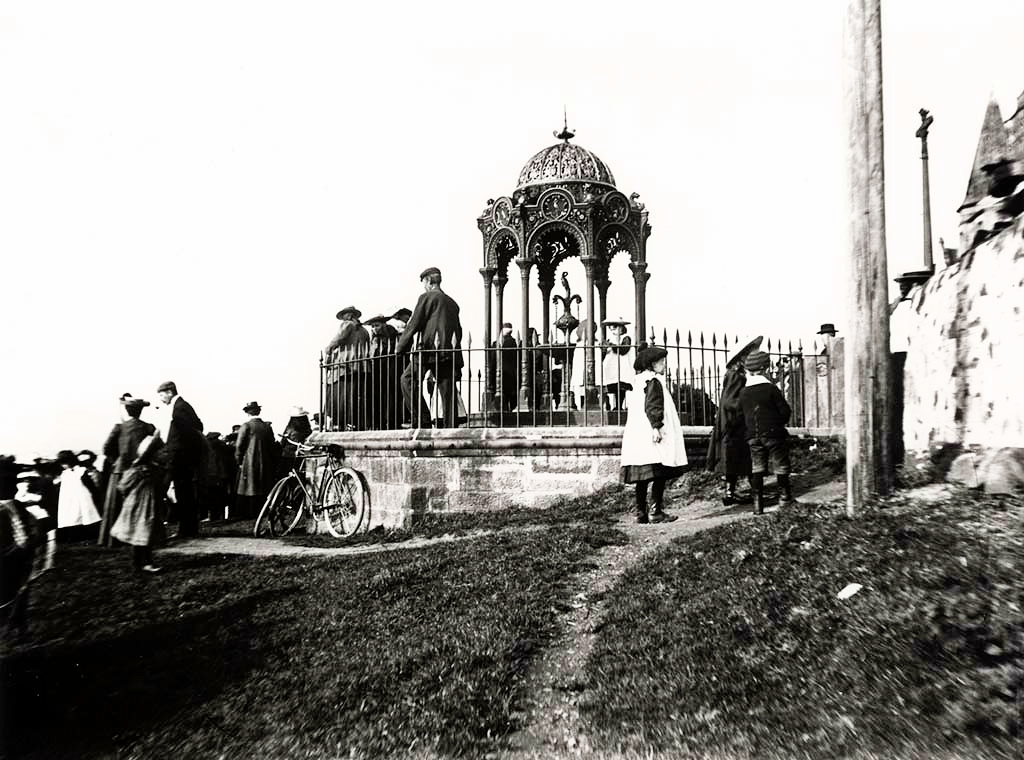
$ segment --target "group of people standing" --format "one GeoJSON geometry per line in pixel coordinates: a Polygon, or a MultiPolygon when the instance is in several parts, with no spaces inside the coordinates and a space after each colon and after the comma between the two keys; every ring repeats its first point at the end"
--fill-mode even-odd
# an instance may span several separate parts
{"type": "Polygon", "coordinates": [[[361,323],[362,312],[352,305],[337,313],[340,324],[337,333],[324,350],[323,376],[326,423],[334,430],[379,429],[396,429],[400,427],[456,427],[465,416],[464,406],[454,389],[454,383],[461,379],[463,366],[460,309],[456,301],[441,289],[442,275],[437,267],[429,267],[419,275],[423,290],[413,310],[400,309],[390,316],[378,315],[361,323]]]}
{"type": "MultiPolygon", "coordinates": [[[[792,412],[781,391],[765,375],[771,361],[768,354],[758,350],[763,338],[758,336],[728,361],[719,409],[713,428],[706,461],[706,469],[724,476],[728,488],[722,504],[729,506],[738,502],[737,486],[740,476],[747,476],[750,481],[754,514],[762,514],[765,506],[764,479],[769,470],[777,476],[781,506],[793,503],[787,426],[792,412]]],[[[672,522],[677,518],[664,510],[664,492],[667,483],[685,472],[688,462],[682,431],[671,393],[667,392],[665,376],[667,351],[656,347],[641,347],[634,364],[635,376],[626,397],[629,411],[622,439],[621,478],[624,483],[635,484],[637,522],[672,522]],[[647,501],[648,488],[653,501],[650,514],[647,501]]]]}
{"type": "Polygon", "coordinates": [[[791,409],[782,392],[765,376],[771,361],[768,354],[759,350],[763,337],[759,335],[734,354],[727,363],[719,405],[711,434],[705,468],[723,477],[727,487],[722,503],[728,507],[741,501],[737,488],[740,477],[749,478],[754,513],[761,514],[765,505],[764,479],[769,470],[777,476],[781,506],[793,502],[787,425],[791,416],[791,409]]]}

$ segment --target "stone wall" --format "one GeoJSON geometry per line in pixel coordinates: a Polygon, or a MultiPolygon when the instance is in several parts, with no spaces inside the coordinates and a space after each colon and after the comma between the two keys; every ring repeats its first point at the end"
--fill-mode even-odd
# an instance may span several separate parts
{"type": "MultiPolygon", "coordinates": [[[[345,464],[364,475],[370,494],[370,521],[363,526],[364,531],[379,526],[390,528],[407,526],[414,513],[498,510],[513,507],[544,507],[563,497],[591,493],[607,485],[618,482],[622,427],[577,428],[465,428],[450,430],[411,430],[368,432],[317,433],[308,442],[321,445],[334,444],[343,450],[345,464]]],[[[686,435],[688,455],[696,465],[703,462],[709,428],[689,428],[686,435]]]]}
{"type": "Polygon", "coordinates": [[[905,371],[904,443],[908,453],[929,451],[945,444],[957,444],[974,450],[1024,446],[1024,395],[1020,389],[1024,362],[1024,216],[1020,216],[1012,225],[912,291],[910,301],[900,305],[907,323],[908,344],[905,371]]]}
{"type": "MultiPolygon", "coordinates": [[[[364,531],[378,527],[395,528],[407,526],[415,513],[485,511],[514,507],[543,508],[562,498],[589,493],[618,482],[622,427],[483,428],[315,433],[307,442],[321,446],[332,444],[340,448],[346,464],[362,474],[369,494],[370,519],[360,527],[364,531]]],[[[683,427],[688,458],[694,468],[703,468],[710,430],[707,426],[683,427]]],[[[829,435],[830,431],[793,428],[794,435],[829,435]]]]}

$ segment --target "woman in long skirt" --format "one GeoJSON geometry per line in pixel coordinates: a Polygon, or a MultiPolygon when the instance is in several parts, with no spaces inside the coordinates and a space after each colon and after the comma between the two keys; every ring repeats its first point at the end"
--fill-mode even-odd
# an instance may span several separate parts
{"type": "Polygon", "coordinates": [[[119,486],[124,498],[120,514],[111,531],[111,537],[133,546],[133,563],[136,570],[147,573],[158,573],[161,569],[153,565],[152,549],[163,542],[165,536],[161,500],[157,492],[163,478],[162,470],[154,463],[154,454],[163,443],[155,432],[148,436],[139,444],[137,457],[129,468],[121,476],[119,486]]]}
{"type": "Polygon", "coordinates": [[[688,463],[681,426],[671,394],[666,392],[664,377],[667,353],[664,349],[653,347],[640,350],[634,365],[636,372],[633,389],[628,392],[628,415],[622,438],[621,475],[623,482],[636,484],[636,511],[638,523],[675,521],[678,517],[665,513],[663,501],[666,483],[684,473],[688,463]],[[648,483],[652,485],[653,511],[649,520],[647,500],[648,483]]]}
{"type": "Polygon", "coordinates": [[[751,455],[746,439],[746,431],[743,414],[739,402],[739,396],[746,383],[746,375],[743,365],[744,358],[762,344],[763,336],[757,336],[738,351],[727,362],[719,404],[711,433],[705,466],[706,470],[724,477],[726,484],[726,493],[722,500],[725,507],[740,502],[737,492],[737,484],[741,476],[749,478],[752,471],[751,455]]]}

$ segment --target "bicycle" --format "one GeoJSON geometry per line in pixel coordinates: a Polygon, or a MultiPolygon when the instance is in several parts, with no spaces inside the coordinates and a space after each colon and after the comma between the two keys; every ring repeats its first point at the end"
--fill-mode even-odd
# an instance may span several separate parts
{"type": "Polygon", "coordinates": [[[297,456],[290,472],[273,486],[255,523],[254,536],[258,538],[265,536],[275,537],[288,535],[299,523],[303,515],[307,514],[325,523],[330,533],[338,539],[353,535],[360,528],[366,509],[366,494],[361,476],[355,470],[342,464],[340,447],[329,445],[326,452],[319,452],[316,446],[297,445],[297,456]],[[311,458],[325,458],[328,471],[321,477],[319,488],[308,482],[302,470],[301,463],[311,458]]]}

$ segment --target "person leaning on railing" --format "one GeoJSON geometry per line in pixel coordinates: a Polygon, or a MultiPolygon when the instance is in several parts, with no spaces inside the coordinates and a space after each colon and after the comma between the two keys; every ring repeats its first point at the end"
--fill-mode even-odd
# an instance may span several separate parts
{"type": "Polygon", "coordinates": [[[463,363],[461,350],[462,330],[459,315],[459,307],[455,300],[441,290],[441,271],[431,266],[419,275],[425,292],[419,298],[396,348],[396,353],[400,355],[410,352],[417,336],[420,342],[418,351],[402,374],[401,386],[406,405],[412,416],[412,426],[416,428],[430,426],[431,413],[421,394],[425,374],[432,372],[436,380],[441,397],[443,426],[456,427],[457,404],[453,403],[453,382],[460,379],[463,363]]]}

